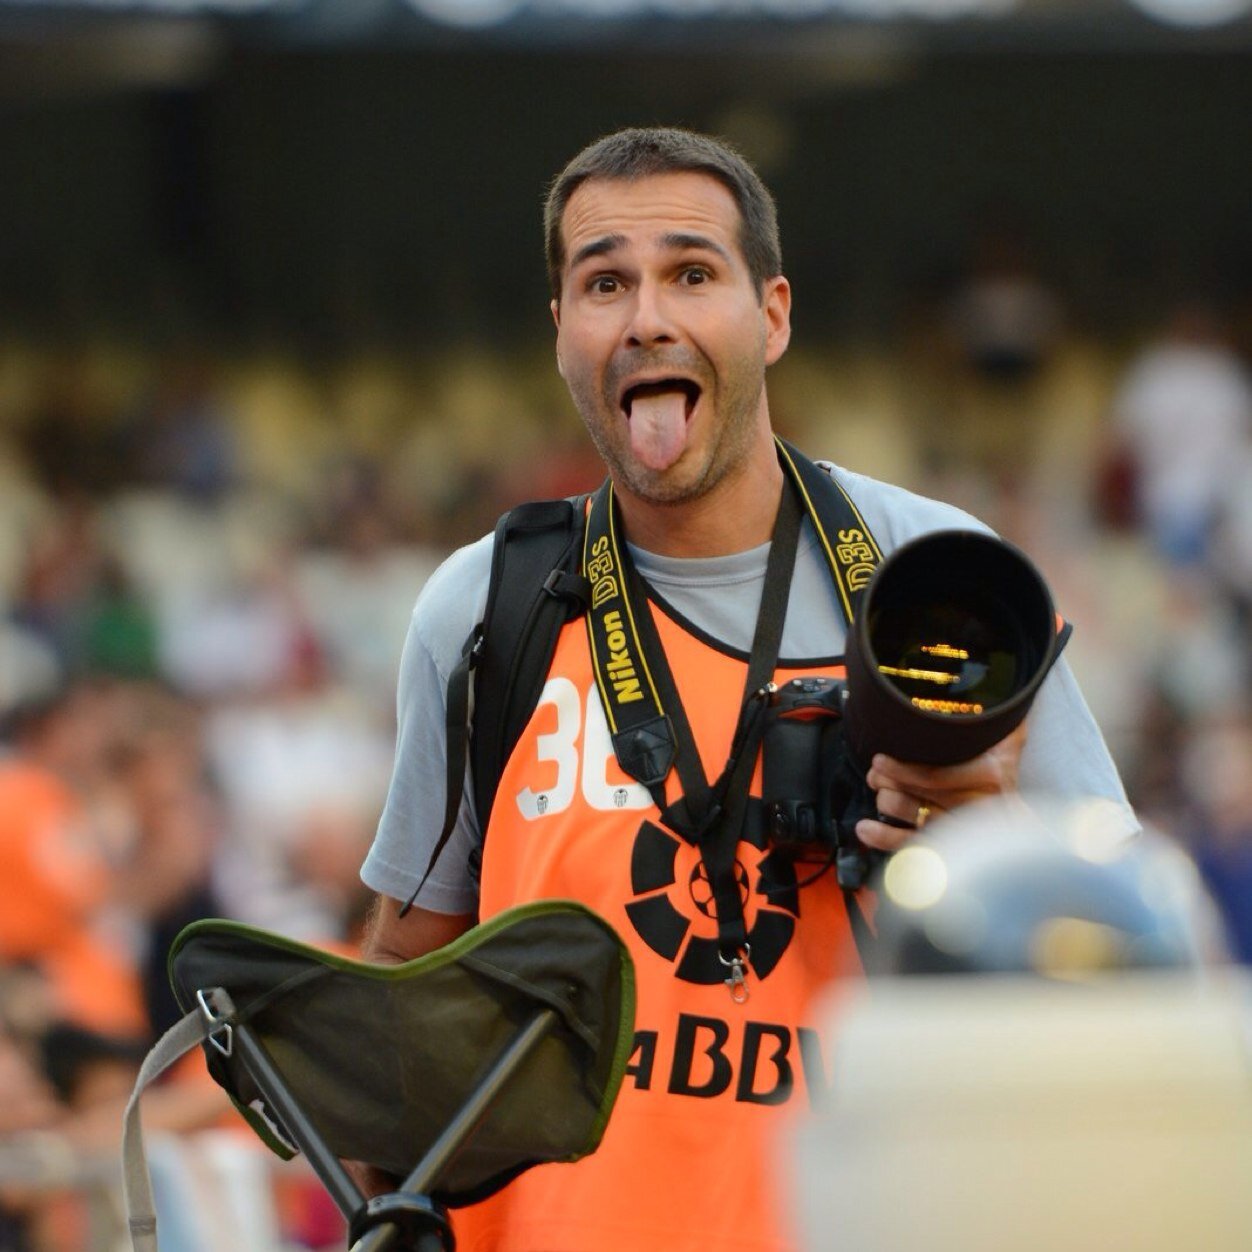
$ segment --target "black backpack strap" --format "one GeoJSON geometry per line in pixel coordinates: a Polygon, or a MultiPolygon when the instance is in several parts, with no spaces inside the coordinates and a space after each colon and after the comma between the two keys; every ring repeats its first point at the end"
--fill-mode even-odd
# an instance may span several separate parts
{"type": "Polygon", "coordinates": [[[501,518],[496,530],[491,577],[475,677],[470,745],[475,804],[480,832],[487,829],[500,773],[539,700],[562,626],[586,612],[590,586],[579,571],[586,496],[519,505],[501,518]]]}
{"type": "MultiPolygon", "coordinates": [[[[501,771],[539,699],[561,628],[587,610],[590,586],[579,570],[586,495],[566,499],[520,504],[500,518],[495,529],[488,593],[483,618],[473,629],[449,678],[446,702],[446,800],[443,826],[420,882],[401,911],[401,917],[410,908],[451,837],[463,798],[467,753],[471,763],[475,805],[480,833],[485,835],[501,771]]],[[[470,870],[477,876],[481,859],[481,844],[475,851],[470,870]]]]}

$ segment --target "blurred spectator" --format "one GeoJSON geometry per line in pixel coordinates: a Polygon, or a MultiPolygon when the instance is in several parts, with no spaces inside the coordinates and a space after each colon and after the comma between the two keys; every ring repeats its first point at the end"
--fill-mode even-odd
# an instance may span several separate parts
{"type": "Polygon", "coordinates": [[[402,545],[397,538],[398,525],[388,504],[376,465],[340,466],[329,491],[316,545],[308,543],[295,560],[294,580],[303,613],[331,672],[391,716],[400,654],[417,594],[442,559],[443,551],[412,542],[402,545]]]}
{"type": "Polygon", "coordinates": [[[1232,604],[1239,618],[1245,637],[1252,635],[1252,440],[1248,440],[1229,466],[1223,495],[1219,502],[1212,551],[1211,572],[1219,588],[1232,604]]]}
{"type": "Polygon", "coordinates": [[[222,498],[238,481],[238,456],[233,422],[219,393],[211,361],[202,355],[189,353],[162,361],[151,395],[121,426],[118,439],[127,481],[146,487],[168,488],[191,499],[208,502],[222,498]]]}
{"type": "Polygon", "coordinates": [[[116,874],[116,897],[145,935],[140,970],[145,1008],[151,1033],[157,1036],[183,1016],[168,982],[167,957],[176,936],[188,923],[224,912],[211,889],[212,864],[218,849],[223,818],[219,801],[208,780],[198,711],[183,699],[154,684],[129,684],[126,689],[125,740],[119,753],[119,768],[132,815],[132,842],[116,874]]]}
{"type": "Polygon", "coordinates": [[[1044,363],[1056,342],[1061,326],[1061,302],[1037,273],[1024,238],[1019,230],[1006,222],[985,227],[977,240],[970,275],[957,292],[950,309],[950,326],[968,364],[988,381],[1012,384],[1028,381],[1044,363]]]}
{"type": "Polygon", "coordinates": [[[1208,885],[1224,913],[1234,954],[1245,963],[1252,963],[1252,718],[1245,712],[1205,724],[1193,733],[1184,753],[1183,773],[1192,812],[1186,828],[1187,839],[1208,885]]]}
{"type": "Polygon", "coordinates": [[[1011,499],[1028,477],[1049,420],[1048,374],[1056,361],[1063,319],[1061,302],[1038,268],[1023,230],[1008,213],[1001,212],[980,225],[967,269],[937,318],[944,338],[938,374],[927,382],[926,415],[916,434],[924,465],[942,475],[942,486],[927,485],[965,507],[997,518],[1000,497],[1011,499]]]}
{"type": "Polygon", "coordinates": [[[99,533],[97,505],[82,493],[70,492],[57,498],[55,510],[33,537],[12,609],[13,620],[40,638],[52,649],[61,664],[69,670],[81,670],[87,631],[88,607],[96,593],[105,561],[99,533]]]}
{"type": "Polygon", "coordinates": [[[114,862],[118,841],[118,797],[111,791],[108,693],[96,687],[78,685],[17,717],[12,753],[0,763],[0,877],[0,962],[33,967],[47,983],[53,1015],[102,1033],[143,1039],[147,1028],[132,951],[111,910],[115,902],[114,862]]]}
{"type": "Polygon", "coordinates": [[[15,622],[0,620],[0,719],[19,706],[43,701],[61,685],[62,668],[53,649],[35,632],[15,622]]]}
{"type": "Polygon", "coordinates": [[[269,688],[215,704],[208,715],[207,742],[210,763],[226,807],[228,826],[216,870],[216,887],[231,916],[308,941],[324,942],[343,938],[365,892],[359,880],[359,862],[371,840],[390,774],[394,738],[391,723],[380,718],[376,706],[333,677],[312,641],[308,639],[269,688]]]}
{"type": "Polygon", "coordinates": [[[157,671],[157,631],[155,618],[147,602],[138,592],[122,564],[109,555],[100,564],[96,584],[83,609],[82,665],[88,671],[135,679],[155,677],[157,671]]]}
{"type": "Polygon", "coordinates": [[[1231,607],[1206,584],[1177,578],[1165,581],[1165,596],[1156,648],[1154,682],[1184,722],[1202,725],[1213,718],[1228,715],[1246,701],[1252,688],[1252,656],[1249,652],[1247,636],[1231,607]]]}
{"type": "Polygon", "coordinates": [[[24,695],[47,694],[54,679],[102,672],[124,677],[151,677],[157,670],[156,622],[146,598],[136,588],[124,564],[118,560],[101,522],[100,504],[79,493],[69,493],[53,500],[40,525],[32,531],[6,622],[0,625],[0,707],[9,707],[24,695]]]}
{"type": "Polygon", "coordinates": [[[1226,344],[1214,310],[1195,301],[1177,308],[1159,340],[1145,349],[1126,374],[1114,402],[1108,462],[1128,469],[1139,513],[1159,554],[1175,567],[1197,566],[1207,559],[1220,505],[1252,439],[1252,383],[1236,355],[1226,344]]]}
{"type": "Polygon", "coordinates": [[[202,698],[221,698],[270,689],[284,680],[298,651],[313,645],[284,560],[274,553],[267,568],[237,572],[231,585],[205,588],[198,594],[171,597],[162,615],[160,641],[162,672],[183,690],[202,698]]]}

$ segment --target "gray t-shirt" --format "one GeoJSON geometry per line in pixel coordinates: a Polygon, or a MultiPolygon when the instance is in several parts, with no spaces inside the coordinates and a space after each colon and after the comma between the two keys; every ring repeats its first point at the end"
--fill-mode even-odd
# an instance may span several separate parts
{"type": "MultiPolygon", "coordinates": [[[[467,636],[484,611],[491,560],[491,535],[455,552],[430,579],[417,600],[402,659],[398,688],[398,735],[392,783],[374,842],[361,870],[362,879],[373,891],[406,900],[418,885],[443,824],[446,780],[445,710],[447,682],[467,636]]],[[[1046,678],[1032,707],[1020,775],[1021,790],[1069,797],[1104,796],[1126,805],[1125,793],[1105,742],[1063,657],[1046,678]]],[[[769,548],[766,544],[748,551],[716,558],[674,559],[630,548],[638,569],[659,597],[687,621],[730,648],[746,652],[751,646],[769,548]]],[[[786,665],[842,655],[846,631],[832,579],[807,518],[802,529],[780,653],[786,665]]],[[[950,528],[989,530],[962,510],[840,468],[830,466],[885,554],[923,533],[950,528]]],[[[447,913],[471,913],[477,908],[477,891],[468,871],[468,857],[479,838],[468,778],[455,831],[417,899],[424,908],[447,913]]]]}

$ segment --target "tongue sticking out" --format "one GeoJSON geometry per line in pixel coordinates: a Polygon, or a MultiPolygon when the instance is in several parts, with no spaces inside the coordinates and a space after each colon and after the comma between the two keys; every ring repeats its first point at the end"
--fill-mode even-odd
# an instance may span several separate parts
{"type": "Polygon", "coordinates": [[[687,431],[687,395],[679,389],[636,395],[630,407],[629,421],[632,450],[645,466],[655,471],[664,471],[676,462],[685,448],[687,431]]]}

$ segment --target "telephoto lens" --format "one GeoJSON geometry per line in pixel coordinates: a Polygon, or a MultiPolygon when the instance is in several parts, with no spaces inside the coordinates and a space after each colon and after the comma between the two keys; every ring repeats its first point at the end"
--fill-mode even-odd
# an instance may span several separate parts
{"type": "Polygon", "coordinates": [[[929,764],[950,764],[973,758],[1009,734],[1024,719],[1039,686],[1059,652],[1055,610],[1046,583],[1027,557],[1007,542],[983,532],[951,530],[925,535],[897,549],[877,570],[853,624],[847,651],[847,731],[853,753],[864,767],[878,750],[898,759],[929,764]]]}

